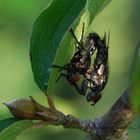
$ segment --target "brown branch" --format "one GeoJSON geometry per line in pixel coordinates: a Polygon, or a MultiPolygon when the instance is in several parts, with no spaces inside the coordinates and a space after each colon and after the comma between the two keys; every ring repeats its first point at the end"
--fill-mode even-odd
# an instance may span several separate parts
{"type": "MultiPolygon", "coordinates": [[[[106,114],[99,118],[93,121],[88,120],[86,121],[82,121],[77,119],[77,123],[78,121],[80,125],[81,123],[83,127],[78,128],[80,127],[77,126],[77,128],[84,130],[90,134],[90,138],[89,136],[88,139],[93,140],[130,140],[128,137],[126,130],[133,121],[137,114],[138,113],[132,110],[130,102],[131,92],[130,88],[129,90],[128,88],[122,95],[111,108],[106,114]]],[[[71,119],[71,123],[73,122],[71,119]]]]}
{"type": "MultiPolygon", "coordinates": [[[[62,125],[66,128],[73,128],[82,130],[89,134],[89,137],[86,138],[89,140],[129,140],[126,130],[128,127],[133,121],[137,114],[137,113],[132,110],[130,103],[130,89],[127,89],[106,114],[99,118],[93,121],[94,120],[81,120],[71,115],[66,115],[56,109],[53,102],[51,97],[47,96],[49,107],[46,107],[37,102],[32,96],[29,101],[24,99],[24,101],[21,108],[19,102],[18,100],[10,104],[6,104],[10,110],[12,114],[16,117],[24,119],[40,120],[46,124],[46,123],[52,125],[62,125]],[[26,111],[26,110],[27,104],[31,106],[31,110],[26,111]],[[31,116],[27,117],[27,112],[31,116]],[[18,106],[17,107],[15,102],[18,102],[18,106]],[[18,115],[16,115],[17,113],[18,111],[18,115]],[[23,112],[26,112],[26,116],[25,113],[23,112]],[[22,110],[19,109],[23,108],[22,109],[22,110]],[[19,115],[22,114],[22,116],[19,115]]],[[[21,100],[20,98],[20,103],[21,103],[22,98],[21,100]]]]}

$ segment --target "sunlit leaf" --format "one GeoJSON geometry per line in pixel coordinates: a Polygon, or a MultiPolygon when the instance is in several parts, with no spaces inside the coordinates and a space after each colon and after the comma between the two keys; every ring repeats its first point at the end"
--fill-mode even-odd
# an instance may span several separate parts
{"type": "Polygon", "coordinates": [[[89,24],[91,24],[91,23],[97,14],[98,14],[113,0],[88,0],[88,4],[87,8],[89,13],[89,24]]]}
{"type": "Polygon", "coordinates": [[[77,18],[84,8],[86,3],[86,0],[66,0],[68,1],[62,0],[54,0],[48,8],[42,12],[36,21],[34,25],[33,31],[32,31],[30,47],[31,59],[32,68],[35,80],[38,85],[43,91],[47,90],[48,81],[50,76],[51,70],[51,66],[55,56],[57,49],[58,48],[63,37],[68,29],[74,21],[77,18]]]}
{"type": "Polygon", "coordinates": [[[73,22],[74,24],[74,29],[76,29],[75,35],[79,37],[80,36],[83,22],[85,23],[86,27],[86,28],[90,25],[94,18],[110,1],[110,0],[76,0],[67,0],[67,2],[64,0],[54,0],[48,8],[44,11],[41,14],[36,21],[32,32],[30,45],[31,47],[30,51],[32,68],[35,80],[40,89],[51,94],[58,74],[55,70],[53,71],[52,72],[51,66],[53,62],[56,64],[61,65],[66,64],[66,63],[72,56],[74,52],[75,45],[72,37],[68,30],[71,26],[73,22]],[[57,56],[56,54],[57,51],[57,56]]]}
{"type": "MultiPolygon", "coordinates": [[[[103,8],[109,4],[111,0],[88,0],[86,5],[86,9],[85,9],[83,14],[77,19],[75,25],[74,23],[75,33],[78,39],[80,39],[82,32],[83,23],[85,23],[85,32],[86,34],[86,29],[90,26],[95,17],[103,8]]],[[[75,41],[69,31],[64,38],[58,49],[55,59],[54,63],[58,65],[64,66],[63,65],[69,62],[75,51],[75,41]]],[[[56,70],[53,69],[53,70],[50,77],[48,91],[50,91],[51,94],[53,91],[54,84],[56,84],[55,82],[60,73],[56,70]]]]}

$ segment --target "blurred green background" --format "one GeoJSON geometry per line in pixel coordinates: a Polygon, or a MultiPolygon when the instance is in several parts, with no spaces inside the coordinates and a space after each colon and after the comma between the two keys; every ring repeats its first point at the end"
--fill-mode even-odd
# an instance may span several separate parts
{"type": "MultiPolygon", "coordinates": [[[[105,32],[111,31],[109,54],[110,75],[108,83],[103,93],[104,93],[103,98],[97,103],[96,107],[92,107],[86,102],[85,98],[80,96],[76,93],[74,88],[70,87],[66,80],[62,80],[56,85],[55,90],[55,98],[56,106],[65,113],[69,113],[74,115],[83,119],[93,119],[104,114],[113,104],[122,93],[129,85],[129,78],[134,51],[137,44],[140,39],[140,19],[139,15],[140,1],[138,0],[117,0],[111,2],[95,19],[89,31],[94,31],[98,32],[102,37],[105,32]]],[[[18,98],[32,96],[34,97],[43,104],[47,104],[43,94],[36,85],[34,81],[30,63],[29,58],[29,41],[30,35],[34,21],[42,10],[47,7],[48,3],[52,0],[30,0],[26,1],[20,0],[0,0],[0,119],[6,118],[11,116],[8,110],[2,103],[13,100],[18,98]]],[[[41,128],[35,128],[27,132],[18,138],[18,140],[44,140],[49,139],[53,140],[60,139],[65,139],[69,140],[74,139],[81,140],[86,134],[78,130],[66,130],[61,127],[48,126],[41,128]]],[[[137,118],[129,130],[129,136],[135,140],[139,140],[140,130],[140,119],[137,118]]]]}

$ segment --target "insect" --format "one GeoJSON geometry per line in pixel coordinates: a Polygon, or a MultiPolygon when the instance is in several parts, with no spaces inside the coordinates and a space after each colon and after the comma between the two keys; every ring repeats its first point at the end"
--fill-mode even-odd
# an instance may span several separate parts
{"type": "MultiPolygon", "coordinates": [[[[83,40],[84,28],[84,23],[83,26],[81,38],[79,42],[78,40],[74,33],[72,29],[70,29],[70,31],[73,37],[75,38],[77,45],[78,50],[74,53],[74,55],[71,60],[70,63],[63,65],[65,66],[52,65],[52,67],[57,68],[59,68],[61,70],[65,70],[67,71],[66,75],[65,73],[61,73],[57,80],[55,81],[58,81],[62,76],[65,77],[70,84],[75,86],[76,90],[80,90],[78,88],[77,81],[81,80],[80,79],[80,76],[85,74],[90,67],[91,59],[91,55],[93,55],[96,49],[96,43],[95,41],[97,37],[98,37],[96,33],[90,34],[87,38],[86,42],[84,44],[83,40]]],[[[78,92],[79,94],[84,93],[82,92],[78,92]]]]}
{"type": "MultiPolygon", "coordinates": [[[[95,60],[93,65],[92,68],[88,69],[86,73],[84,75],[85,79],[83,80],[82,85],[80,88],[78,85],[77,89],[78,89],[77,91],[84,95],[86,94],[87,88],[91,89],[89,90],[91,91],[87,93],[86,98],[88,102],[92,102],[93,104],[91,105],[95,105],[100,99],[102,95],[101,92],[104,88],[107,82],[109,74],[108,69],[108,54],[109,38],[110,33],[109,35],[108,33],[108,42],[106,42],[106,32],[103,39],[102,39],[98,36],[97,40],[96,41],[97,48],[97,52],[95,60]]],[[[92,32],[91,35],[89,36],[92,36],[92,32]]]]}
{"type": "Polygon", "coordinates": [[[107,82],[109,73],[108,70],[108,52],[109,40],[110,32],[108,35],[108,43],[106,40],[106,32],[102,40],[99,35],[96,33],[91,33],[89,34],[85,43],[84,44],[83,39],[84,25],[83,28],[80,43],[77,39],[72,29],[70,29],[71,34],[72,34],[76,41],[78,45],[78,51],[76,51],[70,62],[62,67],[63,66],[53,65],[53,67],[58,68],[60,68],[60,70],[65,70],[67,71],[66,75],[65,73],[61,73],[57,80],[59,80],[61,76],[64,76],[71,85],[74,85],[77,91],[80,95],[86,96],[86,98],[88,102],[92,102],[92,105],[95,105],[100,99],[102,95],[101,92],[104,88],[107,82]],[[97,52],[95,60],[93,65],[90,69],[91,61],[91,54],[92,56],[97,48],[97,52]],[[80,87],[77,83],[77,81],[79,81],[81,76],[85,77],[84,78],[84,79],[81,86],[80,87]],[[87,96],[86,93],[88,88],[90,89],[90,92],[87,93],[87,96]]]}

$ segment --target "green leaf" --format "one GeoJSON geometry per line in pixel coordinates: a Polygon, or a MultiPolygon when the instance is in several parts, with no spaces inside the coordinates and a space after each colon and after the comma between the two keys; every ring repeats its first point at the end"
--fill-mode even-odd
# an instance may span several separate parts
{"type": "Polygon", "coordinates": [[[134,58],[133,59],[131,73],[130,74],[130,78],[131,82],[132,82],[139,77],[140,67],[140,62],[139,64],[140,60],[140,42],[139,42],[136,47],[134,54],[134,58]]]}
{"type": "Polygon", "coordinates": [[[0,134],[0,140],[17,140],[17,138],[21,133],[30,128],[33,127],[34,123],[32,121],[28,120],[21,120],[23,121],[18,121],[18,122],[11,125],[3,130],[0,134]]]}
{"type": "Polygon", "coordinates": [[[4,129],[11,125],[12,124],[20,120],[16,119],[17,118],[5,118],[7,119],[0,120],[0,132],[4,129]]]}
{"type": "Polygon", "coordinates": [[[62,0],[53,0],[51,4],[47,9],[42,12],[36,21],[31,35],[30,46],[31,61],[34,78],[39,87],[45,92],[46,92],[51,70],[51,66],[55,56],[57,49],[58,48],[63,37],[68,29],[74,21],[80,14],[83,10],[85,6],[86,2],[86,0],[66,0],[68,1],[62,0]]]}
{"type": "MultiPolygon", "coordinates": [[[[111,0],[88,0],[86,5],[86,9],[82,15],[77,19],[77,21],[74,26],[76,28],[75,33],[78,39],[80,39],[82,32],[82,28],[84,22],[85,24],[85,31],[86,33],[86,29],[91,25],[91,23],[95,17],[103,8],[109,4],[111,0]]],[[[54,62],[54,64],[60,65],[62,66],[67,63],[69,62],[75,51],[75,43],[73,37],[73,35],[72,37],[69,31],[64,38],[58,49],[54,62]]],[[[50,77],[48,89],[49,93],[53,93],[53,88],[56,83],[55,82],[60,73],[57,70],[53,69],[53,70],[50,77]]]]}
{"type": "Polygon", "coordinates": [[[130,76],[130,80],[133,85],[132,86],[132,93],[133,93],[131,98],[132,104],[134,108],[134,109],[139,110],[140,106],[140,42],[139,42],[136,48],[134,55],[133,63],[132,64],[132,68],[130,76]]]}
{"type": "Polygon", "coordinates": [[[67,31],[74,21],[73,29],[77,29],[75,31],[77,38],[80,38],[83,22],[85,23],[86,27],[87,28],[91,23],[95,17],[111,0],[67,0],[67,2],[64,0],[54,0],[48,8],[44,11],[41,14],[36,21],[32,32],[30,45],[31,61],[34,78],[37,84],[40,88],[42,90],[45,92],[47,91],[50,95],[53,91],[56,78],[57,79],[59,72],[55,69],[51,70],[51,67],[52,63],[63,66],[63,65],[67,63],[73,55],[75,48],[74,40],[70,33],[68,32],[67,31]]]}
{"type": "Polygon", "coordinates": [[[97,14],[98,14],[113,0],[88,0],[88,4],[87,8],[89,13],[89,24],[91,24],[91,23],[97,14]]]}

